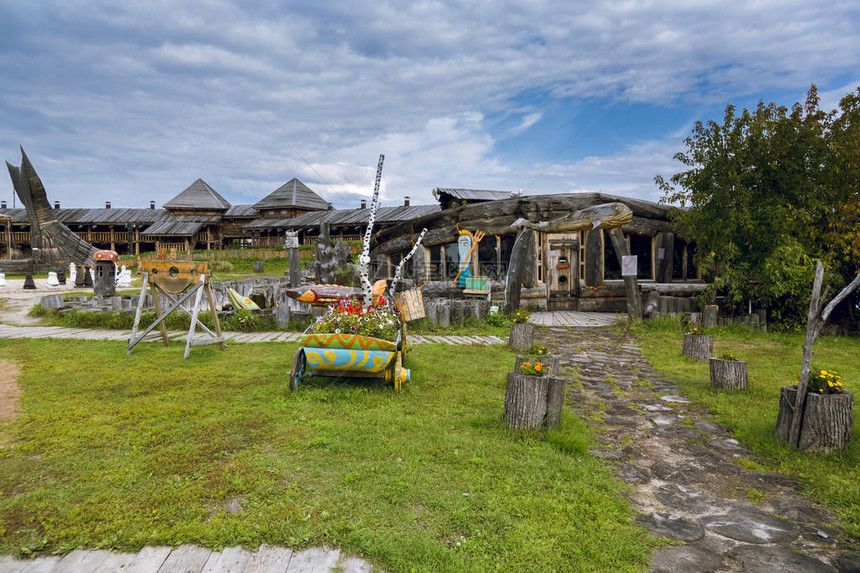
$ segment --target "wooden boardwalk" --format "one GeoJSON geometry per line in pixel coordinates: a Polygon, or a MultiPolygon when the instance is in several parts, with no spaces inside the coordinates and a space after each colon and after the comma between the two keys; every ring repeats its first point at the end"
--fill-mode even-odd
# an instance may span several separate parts
{"type": "MultiPolygon", "coordinates": [[[[122,330],[103,330],[72,328],[53,326],[17,326],[0,324],[0,338],[70,338],[74,339],[128,341],[130,336],[130,331],[122,330]]],[[[534,312],[528,321],[534,324],[545,326],[591,327],[612,325],[619,320],[619,315],[607,313],[593,313],[566,311],[534,312]]],[[[409,342],[413,345],[427,344],[470,345],[486,345],[507,344],[507,338],[491,335],[471,335],[467,336],[449,335],[409,335],[409,342]]],[[[224,332],[225,342],[232,343],[290,342],[299,340],[302,334],[293,332],[255,332],[251,333],[233,332],[224,332]]],[[[172,331],[168,333],[170,340],[186,341],[187,331],[172,331]]],[[[161,340],[160,335],[157,331],[148,335],[145,341],[161,340]]],[[[201,333],[197,333],[194,340],[206,340],[207,336],[201,333]]]]}
{"type": "Polygon", "coordinates": [[[592,327],[607,326],[619,322],[620,315],[609,313],[581,312],[569,311],[554,311],[552,312],[535,312],[530,315],[529,322],[538,325],[547,326],[592,327]]]}
{"type": "MultiPolygon", "coordinates": [[[[0,324],[0,338],[44,338],[128,341],[131,331],[82,329],[48,326],[16,326],[0,324]]],[[[507,344],[506,338],[491,335],[458,336],[448,335],[409,335],[408,340],[411,345],[430,344],[467,345],[484,345],[507,344]]],[[[294,342],[303,335],[293,332],[256,332],[252,333],[232,332],[223,333],[226,343],[294,342]]],[[[171,340],[186,341],[187,331],[172,331],[167,333],[171,340]]],[[[144,341],[161,341],[161,334],[156,331],[148,335],[144,341]]],[[[205,340],[208,336],[197,332],[193,340],[205,340]]]]}
{"type": "Polygon", "coordinates": [[[354,557],[344,557],[338,549],[314,548],[296,552],[286,548],[263,545],[253,553],[238,547],[226,548],[222,551],[215,551],[192,545],[182,545],[175,548],[163,546],[145,547],[138,553],[117,553],[101,550],[75,550],[63,557],[48,557],[20,560],[7,556],[0,556],[0,573],[245,573],[326,573],[333,571],[344,573],[366,573],[377,570],[365,561],[354,557]]]}

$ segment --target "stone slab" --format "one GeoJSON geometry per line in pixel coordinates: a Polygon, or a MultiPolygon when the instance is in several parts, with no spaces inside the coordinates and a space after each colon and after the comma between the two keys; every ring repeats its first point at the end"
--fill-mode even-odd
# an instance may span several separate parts
{"type": "Polygon", "coordinates": [[[701,519],[702,523],[709,531],[737,541],[760,544],[790,542],[797,538],[798,534],[797,527],[789,521],[770,515],[758,510],[757,509],[733,509],[723,516],[708,516],[701,519]]]}
{"type": "Polygon", "coordinates": [[[746,573],[834,573],[838,570],[817,559],[801,554],[795,553],[790,547],[747,545],[740,545],[729,552],[730,556],[741,563],[746,573]]]}

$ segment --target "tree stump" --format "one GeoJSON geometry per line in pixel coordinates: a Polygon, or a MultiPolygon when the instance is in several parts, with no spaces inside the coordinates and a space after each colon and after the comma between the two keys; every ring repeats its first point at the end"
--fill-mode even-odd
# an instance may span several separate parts
{"type": "Polygon", "coordinates": [[[546,376],[529,376],[516,373],[509,373],[507,377],[507,385],[505,398],[504,419],[509,427],[514,428],[535,429],[541,427],[554,427],[559,424],[564,400],[565,379],[546,376]]]}
{"type": "Polygon", "coordinates": [[[682,351],[683,355],[694,360],[702,362],[709,361],[713,353],[713,335],[691,334],[684,334],[683,347],[682,351]]]}
{"type": "Polygon", "coordinates": [[[727,360],[716,358],[709,359],[711,389],[716,389],[739,390],[746,390],[748,386],[747,362],[739,360],[727,360]]]}
{"type": "Polygon", "coordinates": [[[719,310],[719,305],[706,305],[702,313],[702,327],[707,330],[707,329],[711,329],[717,326],[719,310]]]}
{"type": "Polygon", "coordinates": [[[254,261],[253,264],[253,272],[256,273],[263,273],[264,271],[264,262],[262,261],[254,261]]]}
{"type": "MultiPolygon", "coordinates": [[[[802,418],[798,448],[809,453],[833,453],[842,450],[850,441],[853,430],[853,416],[854,394],[847,391],[841,394],[825,394],[808,393],[802,418]]],[[[789,441],[793,407],[797,396],[797,385],[781,387],[776,433],[778,440],[785,444],[789,441]]]]}
{"type": "Polygon", "coordinates": [[[512,323],[509,340],[509,346],[517,350],[526,351],[532,348],[533,344],[535,325],[528,323],[512,323]]]}

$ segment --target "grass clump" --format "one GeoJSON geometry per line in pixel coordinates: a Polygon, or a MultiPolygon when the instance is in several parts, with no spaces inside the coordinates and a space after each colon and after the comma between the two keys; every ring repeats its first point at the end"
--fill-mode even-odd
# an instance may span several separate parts
{"type": "MultiPolygon", "coordinates": [[[[801,369],[803,337],[800,333],[790,334],[768,333],[742,326],[720,327],[713,329],[715,353],[742,356],[748,362],[749,390],[741,393],[712,392],[710,388],[708,364],[684,360],[681,354],[683,326],[677,319],[647,320],[632,330],[640,340],[642,350],[657,371],[680,384],[687,396],[714,412],[719,422],[724,425],[755,454],[757,467],[770,471],[776,471],[798,478],[806,495],[830,507],[844,521],[843,528],[855,538],[860,538],[860,439],[860,416],[854,415],[854,437],[840,454],[818,455],[801,452],[778,443],[775,432],[781,386],[794,385],[801,369]]],[[[855,392],[855,412],[857,397],[860,393],[860,339],[823,336],[816,343],[816,359],[838,370],[845,389],[855,392]]]]}
{"type": "Polygon", "coordinates": [[[62,553],[77,547],[101,547],[134,552],[144,545],[192,543],[210,547],[282,544],[296,548],[327,544],[363,556],[387,571],[647,571],[650,550],[648,534],[633,524],[633,514],[608,469],[587,452],[589,429],[569,414],[560,428],[547,433],[511,431],[501,422],[506,371],[514,356],[504,347],[457,347],[421,344],[407,357],[413,380],[398,394],[378,380],[310,378],[292,395],[285,386],[295,344],[265,343],[221,350],[203,346],[184,361],[178,345],[142,344],[128,357],[123,343],[65,340],[2,340],[0,357],[21,363],[22,417],[0,428],[0,553],[62,553]]]}

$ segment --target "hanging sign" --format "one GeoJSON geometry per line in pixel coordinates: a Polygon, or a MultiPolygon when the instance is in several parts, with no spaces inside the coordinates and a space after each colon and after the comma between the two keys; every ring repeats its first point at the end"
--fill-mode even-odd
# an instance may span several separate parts
{"type": "Polygon", "coordinates": [[[622,276],[637,276],[638,268],[638,255],[627,255],[622,257],[622,276]]]}
{"type": "Polygon", "coordinates": [[[409,321],[425,317],[422,294],[420,289],[414,288],[394,295],[394,299],[395,305],[400,312],[402,320],[409,321]]]}

